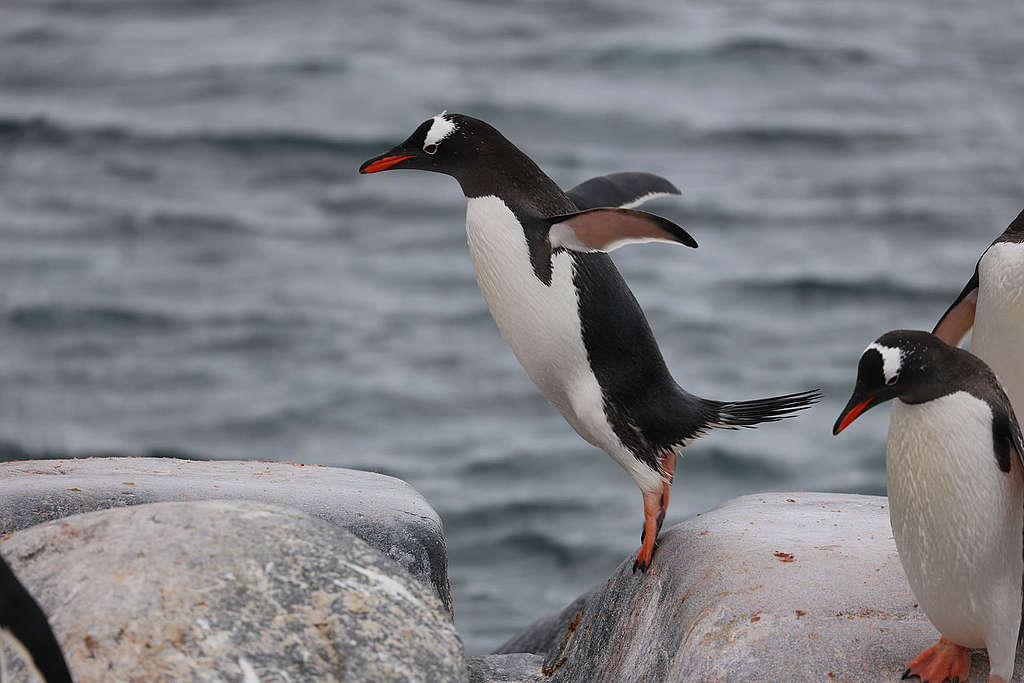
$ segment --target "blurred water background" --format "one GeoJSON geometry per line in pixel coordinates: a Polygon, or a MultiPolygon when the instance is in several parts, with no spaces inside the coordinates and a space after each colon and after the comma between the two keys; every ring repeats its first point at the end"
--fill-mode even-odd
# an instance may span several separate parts
{"type": "Polygon", "coordinates": [[[742,433],[718,433],[693,444],[681,463],[667,525],[742,493],[786,489],[884,493],[884,408],[835,440],[829,430],[851,387],[860,350],[878,334],[895,327],[930,328],[970,275],[979,254],[1024,205],[1024,6],[1015,0],[979,4],[924,0],[823,3],[812,0],[591,1],[329,0],[4,0],[0,19],[0,459],[130,453],[293,461],[372,469],[409,480],[438,509],[446,525],[458,626],[471,652],[483,652],[608,574],[637,546],[642,519],[640,492],[611,460],[579,439],[533,387],[496,331],[475,282],[465,244],[463,197],[452,179],[418,172],[357,176],[358,163],[402,140],[423,120],[443,109],[476,115],[494,124],[566,187],[607,171],[646,170],[663,174],[684,189],[683,198],[650,205],[687,228],[701,244],[697,251],[651,246],[619,250],[614,256],[647,312],[671,368],[683,387],[712,398],[743,399],[821,386],[826,399],[797,420],[742,433]]]}

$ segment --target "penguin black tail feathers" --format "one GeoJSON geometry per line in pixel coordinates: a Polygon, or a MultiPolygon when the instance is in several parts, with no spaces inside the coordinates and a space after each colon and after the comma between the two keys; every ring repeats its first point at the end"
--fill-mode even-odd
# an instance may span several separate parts
{"type": "Polygon", "coordinates": [[[724,402],[705,399],[705,406],[708,416],[708,428],[730,429],[751,428],[761,423],[778,421],[790,417],[816,403],[822,396],[821,391],[816,389],[802,392],[767,398],[736,402],[724,402]]]}

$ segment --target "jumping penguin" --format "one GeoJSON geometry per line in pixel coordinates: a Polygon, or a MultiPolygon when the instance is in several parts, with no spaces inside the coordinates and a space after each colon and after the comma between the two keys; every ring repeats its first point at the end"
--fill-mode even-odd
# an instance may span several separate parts
{"type": "MultiPolygon", "coordinates": [[[[45,683],[71,683],[72,679],[61,650],[44,613],[36,601],[24,587],[4,560],[0,557],[0,634],[17,650],[21,653],[26,664],[34,668],[37,676],[45,683]]],[[[5,668],[0,661],[0,683],[5,683],[5,668]]]]}
{"type": "Polygon", "coordinates": [[[891,526],[902,565],[917,600],[942,638],[911,661],[902,678],[918,677],[922,683],[967,681],[971,667],[970,648],[987,648],[991,666],[990,683],[1007,683],[1012,677],[1021,619],[1024,566],[1024,482],[1021,456],[1024,452],[1021,431],[1009,400],[990,368],[979,358],[926,332],[901,330],[884,333],[861,354],[854,392],[835,424],[833,434],[838,434],[869,408],[895,398],[887,441],[886,468],[891,526]]]}
{"type": "Polygon", "coordinates": [[[733,429],[781,419],[812,404],[819,396],[816,390],[745,402],[712,401],[683,391],[671,377],[644,314],[606,252],[628,243],[658,241],[697,247],[696,241],[670,220],[631,208],[652,197],[680,192],[666,179],[646,173],[621,173],[590,179],[566,193],[527,156],[490,125],[472,117],[444,112],[423,122],[404,143],[362,164],[361,174],[394,169],[417,169],[447,174],[458,180],[467,199],[466,233],[477,280],[499,330],[534,383],[582,438],[607,452],[633,479],[642,491],[645,520],[634,571],[649,568],[667,506],[678,453],[693,440],[714,428],[733,429]]]}

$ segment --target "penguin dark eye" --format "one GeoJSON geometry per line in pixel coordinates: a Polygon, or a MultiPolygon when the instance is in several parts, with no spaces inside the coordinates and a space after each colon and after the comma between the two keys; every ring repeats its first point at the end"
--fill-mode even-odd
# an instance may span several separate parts
{"type": "Polygon", "coordinates": [[[899,379],[899,375],[898,374],[886,380],[886,385],[891,386],[896,384],[897,383],[899,379]]]}
{"type": "Polygon", "coordinates": [[[438,144],[428,144],[423,147],[424,152],[430,155],[434,155],[438,148],[438,144]]]}

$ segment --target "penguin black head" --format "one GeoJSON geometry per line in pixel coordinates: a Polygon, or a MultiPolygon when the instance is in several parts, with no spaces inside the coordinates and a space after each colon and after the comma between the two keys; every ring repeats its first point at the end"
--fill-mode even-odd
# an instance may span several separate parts
{"type": "Polygon", "coordinates": [[[415,169],[442,173],[458,178],[471,171],[478,161],[510,143],[495,129],[483,121],[461,114],[443,112],[423,122],[404,142],[387,152],[363,163],[358,171],[364,174],[393,169],[415,169]]]}
{"type": "Polygon", "coordinates": [[[952,362],[951,356],[957,355],[957,350],[932,334],[923,331],[897,330],[882,335],[864,350],[859,362],[857,379],[852,396],[834,425],[833,434],[838,434],[866,410],[894,398],[912,404],[925,402],[951,392],[948,375],[955,375],[960,364],[952,362]]]}
{"type": "Polygon", "coordinates": [[[576,207],[533,161],[487,122],[465,115],[443,112],[421,124],[408,139],[388,152],[368,160],[361,165],[359,171],[364,174],[393,169],[411,169],[437,172],[455,177],[467,197],[494,195],[507,199],[548,199],[551,203],[549,214],[566,213],[576,207]]]}

